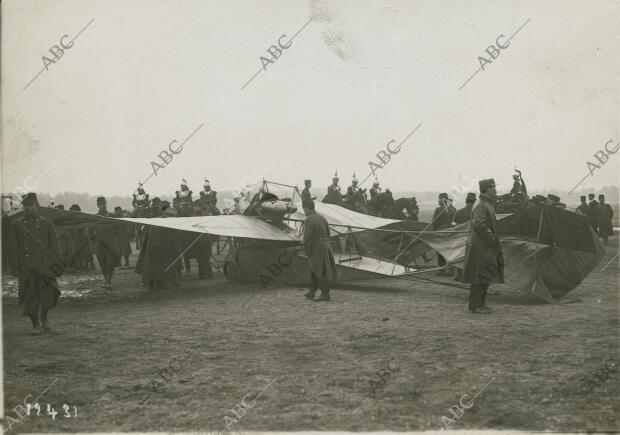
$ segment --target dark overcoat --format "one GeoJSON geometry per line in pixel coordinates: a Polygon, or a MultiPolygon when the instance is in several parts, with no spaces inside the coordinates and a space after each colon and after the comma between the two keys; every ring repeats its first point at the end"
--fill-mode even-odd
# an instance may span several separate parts
{"type": "Polygon", "coordinates": [[[303,234],[303,239],[304,253],[308,256],[310,269],[319,279],[328,279],[337,277],[335,260],[329,244],[329,227],[326,219],[314,211],[305,219],[303,234]]]}
{"type": "Polygon", "coordinates": [[[435,209],[433,216],[432,225],[433,230],[436,231],[445,229],[450,226],[451,218],[451,213],[450,209],[446,206],[440,206],[435,209]]]}
{"type": "Polygon", "coordinates": [[[486,195],[481,194],[473,207],[466,250],[462,282],[474,284],[489,284],[493,282],[504,283],[504,262],[499,238],[497,222],[492,199],[486,195]]]}
{"type": "Polygon", "coordinates": [[[176,231],[168,228],[157,227],[153,226],[148,228],[134,271],[142,276],[147,280],[172,282],[176,281],[177,263],[181,261],[181,252],[178,235],[176,231]]]}
{"type": "Polygon", "coordinates": [[[11,270],[18,270],[18,303],[24,305],[24,315],[38,315],[38,308],[47,310],[55,305],[60,295],[60,291],[55,276],[55,269],[61,271],[59,242],[54,225],[49,219],[37,215],[35,216],[23,216],[11,222],[9,248],[10,254],[11,270]]]}
{"type": "Polygon", "coordinates": [[[468,222],[471,220],[472,211],[473,207],[473,203],[467,203],[465,207],[458,210],[454,218],[454,222],[457,224],[460,224],[468,222]]]}
{"type": "MultiPolygon", "coordinates": [[[[91,234],[91,238],[95,238],[95,253],[100,267],[103,273],[111,273],[115,267],[120,266],[121,252],[119,232],[118,224],[95,224],[90,228],[91,234]]],[[[107,212],[105,213],[99,212],[95,215],[110,217],[114,217],[113,214],[107,212]]]]}
{"type": "Polygon", "coordinates": [[[592,227],[598,235],[598,227],[599,215],[600,207],[598,201],[594,200],[590,202],[589,207],[589,212],[588,216],[592,227]]]}
{"type": "Polygon", "coordinates": [[[609,204],[605,203],[599,206],[598,213],[598,220],[599,236],[610,236],[614,235],[612,221],[613,213],[613,209],[609,204]]]}

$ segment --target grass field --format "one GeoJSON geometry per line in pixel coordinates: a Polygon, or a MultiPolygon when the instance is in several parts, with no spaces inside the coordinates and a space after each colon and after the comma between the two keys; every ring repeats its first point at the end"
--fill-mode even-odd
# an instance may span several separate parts
{"type": "Polygon", "coordinates": [[[180,289],[148,291],[131,269],[118,270],[113,290],[102,290],[93,274],[69,275],[62,278],[63,297],[51,314],[53,334],[31,337],[29,323],[15,300],[15,279],[3,277],[3,313],[5,414],[17,418],[11,410],[29,394],[30,401],[52,385],[39,400],[43,414],[12,425],[12,432],[172,431],[225,430],[228,421],[230,431],[307,430],[440,430],[443,416],[452,417],[449,411],[466,392],[468,401],[486,386],[451,429],[504,429],[578,431],[620,431],[620,372],[613,372],[589,393],[584,378],[593,375],[610,358],[619,359],[619,273],[618,242],[614,237],[603,260],[579,287],[567,295],[568,303],[548,305],[499,285],[492,287],[487,303],[495,310],[491,316],[469,314],[465,308],[467,291],[424,282],[381,279],[335,289],[330,303],[307,302],[298,288],[267,288],[244,305],[256,288],[230,284],[219,274],[212,281],[182,280],[180,289]],[[232,409],[243,402],[249,407],[237,423],[232,409]],[[44,413],[48,402],[59,412],[55,420],[44,413]],[[63,417],[62,404],[70,405],[71,418],[63,417]],[[171,366],[177,372],[163,372],[166,382],[157,373],[171,366]],[[154,393],[151,381],[161,381],[154,393]]]}

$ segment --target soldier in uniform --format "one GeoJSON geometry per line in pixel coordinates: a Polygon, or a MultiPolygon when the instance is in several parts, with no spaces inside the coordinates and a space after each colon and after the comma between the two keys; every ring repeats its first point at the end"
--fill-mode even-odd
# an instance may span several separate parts
{"type": "Polygon", "coordinates": [[[526,196],[527,192],[526,186],[522,177],[521,171],[515,168],[516,175],[513,175],[513,186],[510,192],[513,197],[513,203],[521,203],[526,196]]]}
{"type": "MultiPolygon", "coordinates": [[[[458,225],[470,222],[472,213],[473,206],[476,200],[476,193],[469,192],[466,197],[465,206],[457,211],[454,218],[454,222],[458,225]]],[[[461,281],[462,277],[463,269],[460,267],[455,267],[456,271],[455,281],[461,281]]]]}
{"type": "MultiPolygon", "coordinates": [[[[75,241],[76,248],[74,265],[77,269],[88,270],[93,270],[94,268],[93,251],[91,246],[91,242],[89,238],[89,232],[87,227],[76,226],[70,230],[75,241]]],[[[81,212],[81,207],[77,204],[71,204],[69,211],[74,212],[81,212]]]]}
{"type": "Polygon", "coordinates": [[[454,221],[457,225],[465,223],[471,221],[471,215],[474,204],[476,200],[476,193],[469,192],[466,197],[465,206],[457,211],[455,216],[454,221]]]}
{"type": "Polygon", "coordinates": [[[453,205],[453,199],[448,197],[447,202],[448,214],[449,220],[448,218],[449,226],[451,227],[456,225],[454,220],[455,220],[457,210],[456,209],[453,205]]]}
{"type": "Polygon", "coordinates": [[[331,192],[331,194],[336,194],[342,197],[341,189],[339,185],[338,186],[339,178],[336,170],[333,178],[332,179],[332,183],[328,188],[328,196],[331,192]]]}
{"type": "Polygon", "coordinates": [[[38,210],[38,201],[35,193],[27,193],[22,197],[23,216],[11,222],[10,227],[10,254],[11,270],[18,276],[18,303],[23,306],[23,314],[31,319],[34,334],[50,331],[48,311],[57,304],[60,293],[56,277],[62,273],[62,269],[59,265],[60,261],[60,248],[55,228],[52,221],[39,215],[38,210]]]}
{"type": "Polygon", "coordinates": [[[310,192],[311,184],[311,180],[304,180],[304,184],[305,186],[301,193],[301,197],[302,201],[307,199],[309,200],[313,200],[317,198],[312,196],[310,192]]]}
{"type": "Polygon", "coordinates": [[[599,234],[598,222],[599,208],[599,203],[595,199],[595,194],[589,194],[588,197],[590,201],[589,206],[590,211],[589,215],[590,222],[592,227],[597,235],[599,234]]]}
{"type": "Polygon", "coordinates": [[[612,223],[613,210],[610,205],[605,202],[605,198],[603,194],[599,194],[599,199],[598,222],[599,236],[603,238],[604,244],[606,246],[608,246],[608,237],[614,235],[612,223]]]}
{"type": "MultiPolygon", "coordinates": [[[[94,224],[91,230],[91,237],[95,239],[95,252],[104,280],[103,288],[112,288],[111,281],[115,267],[120,266],[120,244],[118,230],[118,224],[102,224],[94,224]]],[[[107,211],[107,200],[103,197],[97,197],[97,205],[99,209],[97,216],[113,217],[114,215],[107,211]]]]}
{"type": "Polygon", "coordinates": [[[373,199],[376,194],[381,192],[382,191],[378,178],[375,178],[375,180],[372,187],[369,192],[370,194],[371,200],[373,199]]]}
{"type": "MultiPolygon", "coordinates": [[[[124,258],[124,266],[129,267],[129,257],[132,251],[130,243],[131,237],[131,223],[125,224],[118,224],[118,230],[120,253],[121,257],[124,258]]],[[[122,208],[119,206],[114,207],[114,216],[118,218],[124,217],[122,208]]]]}
{"type": "Polygon", "coordinates": [[[346,194],[347,198],[351,198],[353,196],[359,191],[358,182],[358,181],[354,172],[352,180],[352,185],[347,188],[347,192],[346,194]]]}
{"type": "MultiPolygon", "coordinates": [[[[66,258],[74,258],[75,254],[76,246],[74,238],[71,231],[71,228],[66,226],[60,226],[56,228],[56,230],[60,246],[61,257],[66,258]]],[[[65,210],[64,204],[58,204],[53,208],[60,210],[65,210]]],[[[68,273],[70,271],[74,271],[72,267],[68,267],[65,269],[68,273]]]]}
{"type": "Polygon", "coordinates": [[[175,196],[173,200],[173,205],[177,210],[180,209],[181,205],[185,203],[189,203],[191,205],[193,201],[192,198],[192,192],[189,188],[186,180],[182,178],[182,182],[180,186],[181,190],[175,191],[175,196]]]}
{"type": "Polygon", "coordinates": [[[307,217],[304,223],[303,236],[303,245],[305,253],[308,256],[311,276],[309,292],[305,294],[306,298],[313,300],[317,302],[330,300],[328,280],[336,277],[336,269],[335,260],[329,244],[329,227],[326,219],[315,211],[314,201],[310,200],[303,200],[302,205],[304,212],[307,217]],[[320,298],[314,299],[315,291],[320,288],[321,292],[320,298]]]}
{"type": "Polygon", "coordinates": [[[586,216],[590,215],[589,214],[589,207],[586,201],[586,196],[580,196],[580,198],[581,204],[577,207],[576,211],[586,216]]]}
{"type": "Polygon", "coordinates": [[[134,217],[142,218],[145,217],[149,217],[148,214],[150,203],[149,194],[146,193],[141,182],[138,187],[137,192],[133,194],[132,205],[134,208],[134,217]]]}
{"type": "Polygon", "coordinates": [[[200,200],[205,215],[219,215],[220,213],[217,207],[217,192],[212,190],[210,184],[209,180],[205,178],[204,190],[200,192],[200,200]]]}
{"type": "Polygon", "coordinates": [[[494,202],[496,195],[495,183],[493,179],[479,180],[480,195],[472,210],[472,216],[466,250],[462,282],[471,284],[468,307],[470,312],[488,314],[492,312],[484,303],[489,285],[495,281],[504,283],[504,264],[494,206],[494,202]]]}
{"type": "MultiPolygon", "coordinates": [[[[438,198],[438,206],[434,212],[432,222],[432,227],[434,231],[445,230],[443,229],[449,228],[451,221],[451,212],[448,206],[448,197],[447,193],[441,193],[438,198]]],[[[446,265],[446,259],[437,251],[438,266],[442,267],[446,265]]],[[[451,276],[452,274],[451,268],[448,270],[442,269],[437,272],[437,276],[451,276]]]]}

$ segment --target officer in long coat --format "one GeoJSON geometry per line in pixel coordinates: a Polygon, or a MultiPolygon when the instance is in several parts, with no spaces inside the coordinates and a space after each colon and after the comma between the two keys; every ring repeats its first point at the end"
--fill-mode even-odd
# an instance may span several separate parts
{"type": "Polygon", "coordinates": [[[605,196],[601,194],[599,196],[598,225],[599,231],[599,236],[603,238],[604,245],[608,246],[608,237],[614,234],[612,222],[613,210],[611,206],[605,202],[605,196]]]}
{"type": "Polygon", "coordinates": [[[38,201],[35,193],[28,193],[22,198],[23,215],[11,222],[9,243],[11,270],[16,271],[18,278],[18,303],[23,306],[23,315],[30,317],[35,334],[51,330],[47,316],[50,309],[56,305],[60,292],[55,274],[60,275],[62,270],[60,266],[60,249],[57,234],[52,221],[38,214],[38,201]]]}
{"type": "Polygon", "coordinates": [[[471,284],[469,299],[469,310],[474,313],[489,314],[492,310],[485,305],[486,294],[489,286],[492,282],[504,283],[504,262],[500,242],[496,217],[494,209],[494,201],[496,194],[494,179],[479,180],[480,195],[472,210],[472,216],[466,250],[462,282],[471,284]]]}
{"type": "MultiPolygon", "coordinates": [[[[458,225],[465,223],[470,222],[472,214],[473,206],[476,200],[476,193],[469,192],[466,197],[465,206],[457,211],[454,218],[454,222],[458,225]]],[[[456,275],[454,279],[459,282],[462,278],[463,269],[460,267],[455,267],[456,271],[456,275]]]]}
{"type": "MultiPolygon", "coordinates": [[[[94,224],[90,229],[91,233],[91,238],[95,238],[95,252],[104,280],[103,288],[112,288],[111,280],[113,275],[114,269],[120,265],[121,256],[120,251],[120,240],[118,232],[118,224],[111,223],[107,224],[94,224]]],[[[112,217],[115,216],[107,211],[107,200],[103,197],[97,197],[97,205],[99,209],[97,216],[112,217]]]]}
{"type": "Polygon", "coordinates": [[[329,227],[326,219],[315,211],[315,206],[313,200],[303,200],[302,205],[306,218],[303,231],[303,240],[304,252],[309,257],[310,275],[310,287],[309,292],[305,294],[306,298],[311,299],[317,302],[330,300],[328,279],[336,278],[336,266],[334,257],[329,244],[329,227]],[[318,299],[314,299],[315,293],[319,287],[322,292],[318,299]]]}

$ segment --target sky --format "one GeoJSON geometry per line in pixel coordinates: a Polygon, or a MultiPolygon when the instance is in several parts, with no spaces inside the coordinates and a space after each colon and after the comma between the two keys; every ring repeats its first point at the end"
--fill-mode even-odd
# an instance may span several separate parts
{"type": "Polygon", "coordinates": [[[515,166],[522,170],[529,188],[571,190],[581,181],[586,189],[618,184],[619,152],[600,165],[593,155],[607,145],[611,151],[620,140],[620,4],[616,1],[532,1],[262,0],[103,0],[6,0],[2,2],[2,192],[22,187],[52,193],[71,191],[110,195],[130,195],[141,180],[149,193],[171,195],[185,177],[194,191],[200,190],[206,176],[215,190],[232,190],[252,180],[263,178],[300,186],[309,178],[317,186],[328,186],[336,169],[345,187],[354,173],[361,180],[371,173],[370,160],[383,167],[374,169],[382,186],[397,191],[458,191],[477,184],[477,179],[495,177],[500,193],[510,189],[515,166]],[[383,166],[376,155],[402,144],[383,166]],[[157,155],[172,148],[176,151],[167,165],[157,155]],[[61,45],[70,46],[56,58],[49,50],[61,45]],[[513,34],[506,49],[484,51],[498,42],[504,46],[513,34]],[[587,161],[599,164],[590,175],[587,161]]]}

